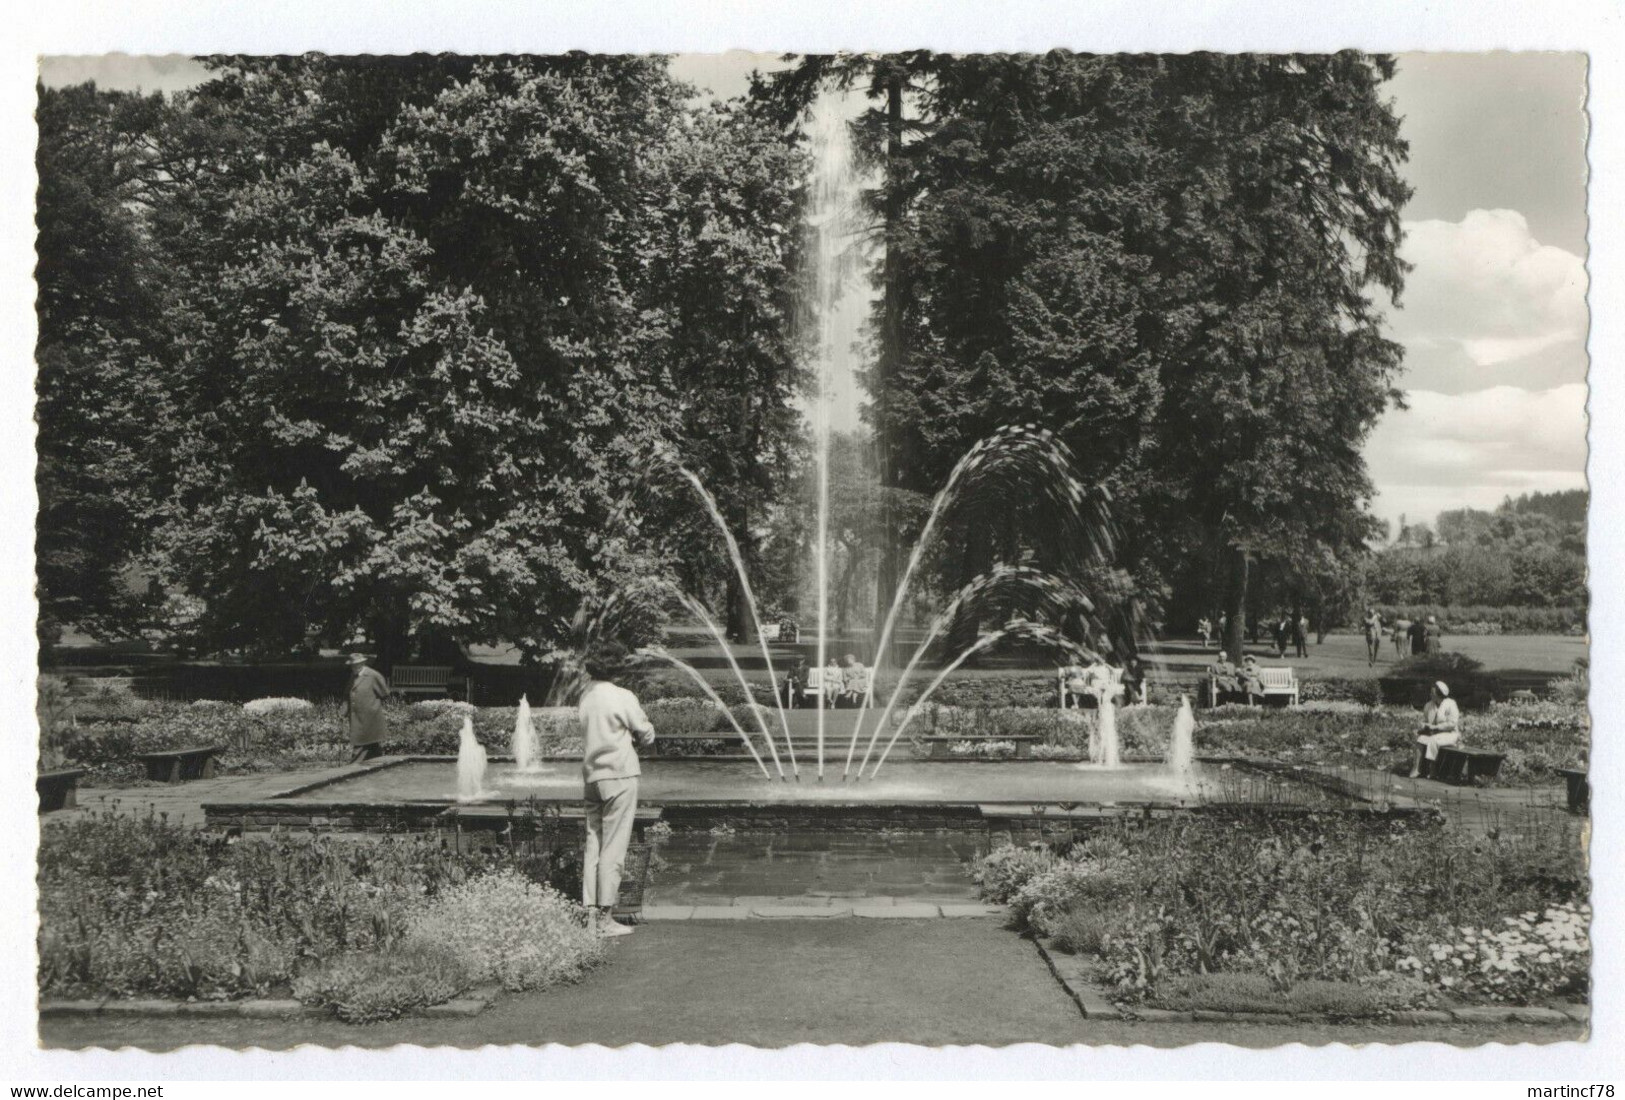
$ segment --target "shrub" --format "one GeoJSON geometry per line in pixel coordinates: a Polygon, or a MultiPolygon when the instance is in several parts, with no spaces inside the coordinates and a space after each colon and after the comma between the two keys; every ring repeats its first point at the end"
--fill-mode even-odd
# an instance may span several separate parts
{"type": "Polygon", "coordinates": [[[585,909],[548,887],[539,885],[511,870],[485,875],[444,892],[411,919],[405,939],[406,945],[439,946],[454,956],[474,981],[497,981],[506,989],[518,991],[574,980],[603,959],[604,943],[588,928],[585,909]]]}
{"type": "Polygon", "coordinates": [[[310,710],[313,705],[310,701],[296,698],[272,697],[252,700],[243,704],[243,711],[248,714],[259,715],[305,711],[310,710]]]}
{"type": "Polygon", "coordinates": [[[477,709],[468,702],[446,698],[426,700],[411,703],[407,709],[407,718],[412,721],[431,721],[449,713],[461,715],[474,713],[477,709]]]}
{"type": "Polygon", "coordinates": [[[654,701],[644,705],[646,714],[655,727],[658,734],[689,735],[713,731],[721,714],[719,709],[708,700],[671,698],[654,701]]]}
{"type": "Polygon", "coordinates": [[[1101,955],[1113,925],[1113,910],[1110,904],[1093,904],[1078,902],[1066,910],[1052,923],[1055,945],[1064,951],[1082,955],[1101,955]]]}
{"type": "Polygon", "coordinates": [[[1366,706],[1377,706],[1382,702],[1380,686],[1376,680],[1329,677],[1317,679],[1300,680],[1300,701],[1306,704],[1310,702],[1344,701],[1366,706]]]}
{"type": "Polygon", "coordinates": [[[1050,849],[1042,845],[1019,847],[1004,845],[995,849],[982,860],[974,874],[975,881],[979,884],[982,896],[994,904],[1005,904],[1034,877],[1056,864],[1056,857],[1050,849]]]}
{"type": "Polygon", "coordinates": [[[1249,1012],[1282,1011],[1281,998],[1269,978],[1257,973],[1222,972],[1173,976],[1156,989],[1157,1002],[1165,1007],[1188,1010],[1235,1011],[1249,1012]]]}
{"type": "Polygon", "coordinates": [[[472,985],[470,973],[453,951],[431,943],[418,942],[399,946],[385,953],[354,953],[341,956],[294,980],[294,994],[306,1004],[330,1006],[341,1019],[353,1023],[365,1023],[396,1017],[414,1009],[450,1000],[472,985]]]}

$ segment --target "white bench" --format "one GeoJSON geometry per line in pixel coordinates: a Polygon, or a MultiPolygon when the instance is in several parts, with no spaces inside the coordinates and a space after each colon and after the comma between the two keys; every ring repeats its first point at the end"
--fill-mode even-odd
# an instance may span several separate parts
{"type": "MultiPolygon", "coordinates": [[[[1292,667],[1260,667],[1257,671],[1263,687],[1263,695],[1266,700],[1271,697],[1283,697],[1287,699],[1287,705],[1296,706],[1299,702],[1299,685],[1292,667]]],[[[1216,705],[1219,698],[1219,693],[1216,678],[1210,673],[1208,698],[1216,705]]]]}
{"type": "MultiPolygon", "coordinates": [[[[1124,669],[1108,667],[1104,670],[1108,675],[1103,685],[1100,677],[1100,665],[1082,669],[1082,677],[1088,685],[1087,693],[1099,697],[1103,686],[1112,699],[1124,693],[1123,681],[1124,669]]],[[[1069,678],[1077,678],[1078,668],[1074,667],[1058,669],[1059,702],[1061,709],[1068,709],[1070,698],[1074,707],[1081,706],[1082,693],[1073,692],[1068,685],[1069,678]]]]}

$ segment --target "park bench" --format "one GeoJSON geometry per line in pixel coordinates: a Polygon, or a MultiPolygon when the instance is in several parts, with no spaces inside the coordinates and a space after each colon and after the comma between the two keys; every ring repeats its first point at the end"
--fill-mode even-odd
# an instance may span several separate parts
{"type": "Polygon", "coordinates": [[[191,780],[212,778],[215,773],[215,757],[224,747],[216,745],[136,754],[136,759],[145,766],[148,780],[173,784],[191,780]]]}
{"type": "MultiPolygon", "coordinates": [[[[1284,698],[1288,706],[1296,706],[1299,702],[1300,688],[1293,669],[1289,667],[1262,667],[1257,670],[1263,687],[1263,698],[1266,703],[1271,698],[1284,698]]],[[[1216,677],[1210,673],[1208,684],[1208,697],[1212,705],[1217,705],[1221,701],[1216,677]]],[[[1244,693],[1229,693],[1235,695],[1244,693]]]]}
{"type": "MultiPolygon", "coordinates": [[[[1015,757],[1023,759],[1032,757],[1032,747],[1043,739],[1039,734],[926,734],[917,739],[927,746],[932,759],[954,758],[951,748],[955,744],[967,742],[974,744],[1000,742],[1010,742],[1016,745],[1015,757]]],[[[977,759],[981,758],[971,754],[965,758],[977,759]]]]}
{"type": "Polygon", "coordinates": [[[1457,785],[1466,784],[1477,778],[1493,779],[1497,774],[1506,754],[1487,750],[1458,745],[1440,746],[1437,759],[1433,762],[1432,779],[1457,785]]]}
{"type": "Polygon", "coordinates": [[[1559,768],[1557,772],[1565,778],[1567,789],[1567,807],[1570,812],[1583,814],[1589,811],[1590,790],[1587,769],[1559,768]]]}
{"type": "Polygon", "coordinates": [[[87,770],[80,768],[69,768],[37,773],[36,788],[39,804],[39,812],[45,813],[63,809],[73,809],[76,805],[76,785],[78,780],[87,770]]]}
{"type": "MultiPolygon", "coordinates": [[[[392,668],[390,678],[390,690],[407,698],[415,694],[434,696],[449,695],[449,688],[453,681],[453,669],[449,666],[417,666],[397,665],[392,668]]],[[[468,695],[468,682],[464,680],[464,697],[468,695]]]]}
{"type": "MultiPolygon", "coordinates": [[[[1069,699],[1073,708],[1081,707],[1083,698],[1092,696],[1094,690],[1098,690],[1098,681],[1089,675],[1090,670],[1085,669],[1083,679],[1090,684],[1092,691],[1081,693],[1072,692],[1068,686],[1069,670],[1075,674],[1075,669],[1062,668],[1058,670],[1058,681],[1060,705],[1061,709],[1069,709],[1069,699]]],[[[1106,668],[1109,678],[1107,682],[1111,697],[1116,698],[1124,693],[1123,681],[1124,670],[1120,668],[1106,668]]]]}

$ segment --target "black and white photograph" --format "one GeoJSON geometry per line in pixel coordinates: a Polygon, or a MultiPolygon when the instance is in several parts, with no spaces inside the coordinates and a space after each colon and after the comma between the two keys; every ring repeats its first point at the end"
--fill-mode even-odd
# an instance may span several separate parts
{"type": "Polygon", "coordinates": [[[1589,57],[1585,50],[1105,50],[1062,36],[1048,49],[755,49],[42,53],[33,94],[33,301],[31,454],[13,474],[33,491],[33,624],[13,623],[35,712],[36,920],[15,948],[17,981],[36,984],[38,1046],[52,1052],[585,1046],[1279,1048],[1592,1044],[1593,962],[1590,378],[1589,57]]]}

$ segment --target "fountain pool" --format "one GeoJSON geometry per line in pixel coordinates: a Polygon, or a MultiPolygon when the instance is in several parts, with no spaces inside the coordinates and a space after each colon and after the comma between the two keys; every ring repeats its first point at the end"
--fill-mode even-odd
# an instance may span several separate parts
{"type": "MultiPolygon", "coordinates": [[[[1024,818],[1031,814],[1097,818],[1259,805],[1286,812],[1359,808],[1365,801],[1358,793],[1334,790],[1313,773],[1209,762],[1180,777],[1159,762],[1083,767],[1069,761],[895,760],[879,777],[858,782],[764,782],[755,768],[737,761],[669,758],[646,761],[639,791],[640,807],[678,827],[782,828],[816,822],[819,828],[906,831],[986,828],[989,818],[1024,818]]],[[[431,824],[435,819],[483,811],[488,817],[531,802],[576,817],[582,802],[582,783],[573,761],[559,761],[555,772],[528,775],[500,757],[489,764],[478,799],[460,799],[456,761],[447,757],[388,758],[367,765],[337,769],[327,777],[262,801],[205,805],[210,825],[268,828],[279,825],[375,829],[431,824]]]]}

